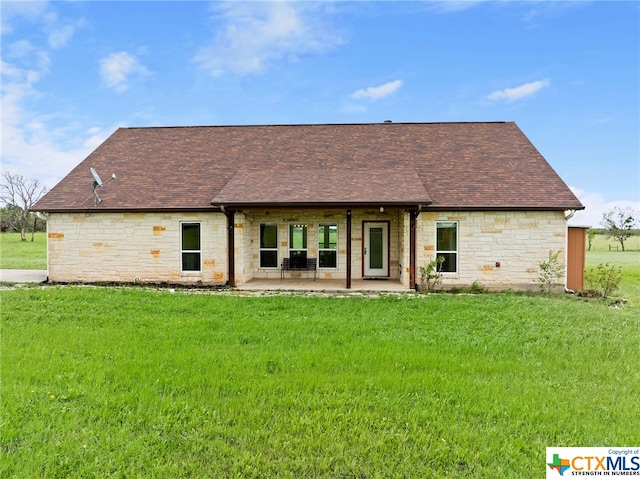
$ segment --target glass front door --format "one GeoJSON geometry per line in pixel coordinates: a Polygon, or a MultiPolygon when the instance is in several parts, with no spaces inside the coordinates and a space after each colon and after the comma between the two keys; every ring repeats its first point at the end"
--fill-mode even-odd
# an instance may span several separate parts
{"type": "Polygon", "coordinates": [[[388,223],[382,223],[366,222],[364,225],[364,247],[363,251],[364,269],[364,277],[389,277],[388,264],[388,223]]]}

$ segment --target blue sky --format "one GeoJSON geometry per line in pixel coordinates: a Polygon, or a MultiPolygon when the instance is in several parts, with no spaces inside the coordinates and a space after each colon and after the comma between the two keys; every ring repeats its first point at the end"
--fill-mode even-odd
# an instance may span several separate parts
{"type": "Polygon", "coordinates": [[[515,121],[588,208],[572,222],[597,225],[605,209],[629,204],[640,210],[640,1],[548,1],[467,1],[288,2],[122,1],[2,2],[2,169],[38,179],[51,188],[119,126],[137,126],[384,122],[515,121]]]}

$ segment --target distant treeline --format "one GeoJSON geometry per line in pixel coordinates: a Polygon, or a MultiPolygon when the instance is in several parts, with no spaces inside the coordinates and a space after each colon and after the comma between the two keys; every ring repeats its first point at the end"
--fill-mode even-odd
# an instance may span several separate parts
{"type": "MultiPolygon", "coordinates": [[[[596,234],[601,234],[606,235],[608,232],[608,230],[603,228],[589,228],[589,232],[590,230],[596,234]]],[[[640,229],[632,229],[630,230],[632,234],[633,235],[640,235],[640,229]]]]}
{"type": "MultiPolygon", "coordinates": [[[[22,209],[17,206],[6,206],[0,209],[0,231],[5,232],[19,232],[20,230],[22,209]]],[[[29,213],[28,220],[25,225],[25,232],[31,233],[32,231],[41,232],[46,231],[46,222],[38,217],[33,213],[29,213]]]]}

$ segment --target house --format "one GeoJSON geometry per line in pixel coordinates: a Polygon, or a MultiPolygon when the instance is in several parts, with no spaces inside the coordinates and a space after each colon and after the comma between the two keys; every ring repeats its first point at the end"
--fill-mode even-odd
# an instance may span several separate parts
{"type": "Polygon", "coordinates": [[[119,128],[33,207],[48,218],[48,269],[51,282],[154,282],[240,286],[253,280],[309,277],[310,271],[281,271],[285,257],[293,262],[312,258],[318,282],[337,279],[350,289],[354,279],[387,279],[412,289],[420,279],[420,267],[443,255],[443,287],[462,287],[477,282],[490,289],[529,289],[536,286],[540,262],[548,258],[548,252],[560,250],[563,262],[567,256],[569,213],[584,207],[514,122],[436,123],[343,124],[119,128]],[[91,169],[105,177],[115,173],[113,181],[95,181],[91,169]]]}

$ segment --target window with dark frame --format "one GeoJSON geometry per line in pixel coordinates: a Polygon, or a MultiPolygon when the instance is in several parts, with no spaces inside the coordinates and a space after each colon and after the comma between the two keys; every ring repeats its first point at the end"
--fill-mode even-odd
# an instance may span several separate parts
{"type": "Polygon", "coordinates": [[[338,233],[338,229],[337,224],[327,223],[320,223],[318,229],[318,260],[320,268],[337,268],[337,255],[338,233]]]}
{"type": "Polygon", "coordinates": [[[277,234],[277,223],[262,223],[260,226],[260,268],[278,268],[277,234]]]}
{"type": "Polygon", "coordinates": [[[201,227],[200,223],[182,223],[181,228],[181,245],[182,271],[201,271],[201,246],[200,231],[201,227]]]}
{"type": "Polygon", "coordinates": [[[458,252],[457,243],[457,229],[458,223],[454,221],[442,221],[440,222],[436,222],[436,257],[442,256],[445,260],[439,267],[439,271],[445,273],[457,273],[457,256],[458,252]]]}

